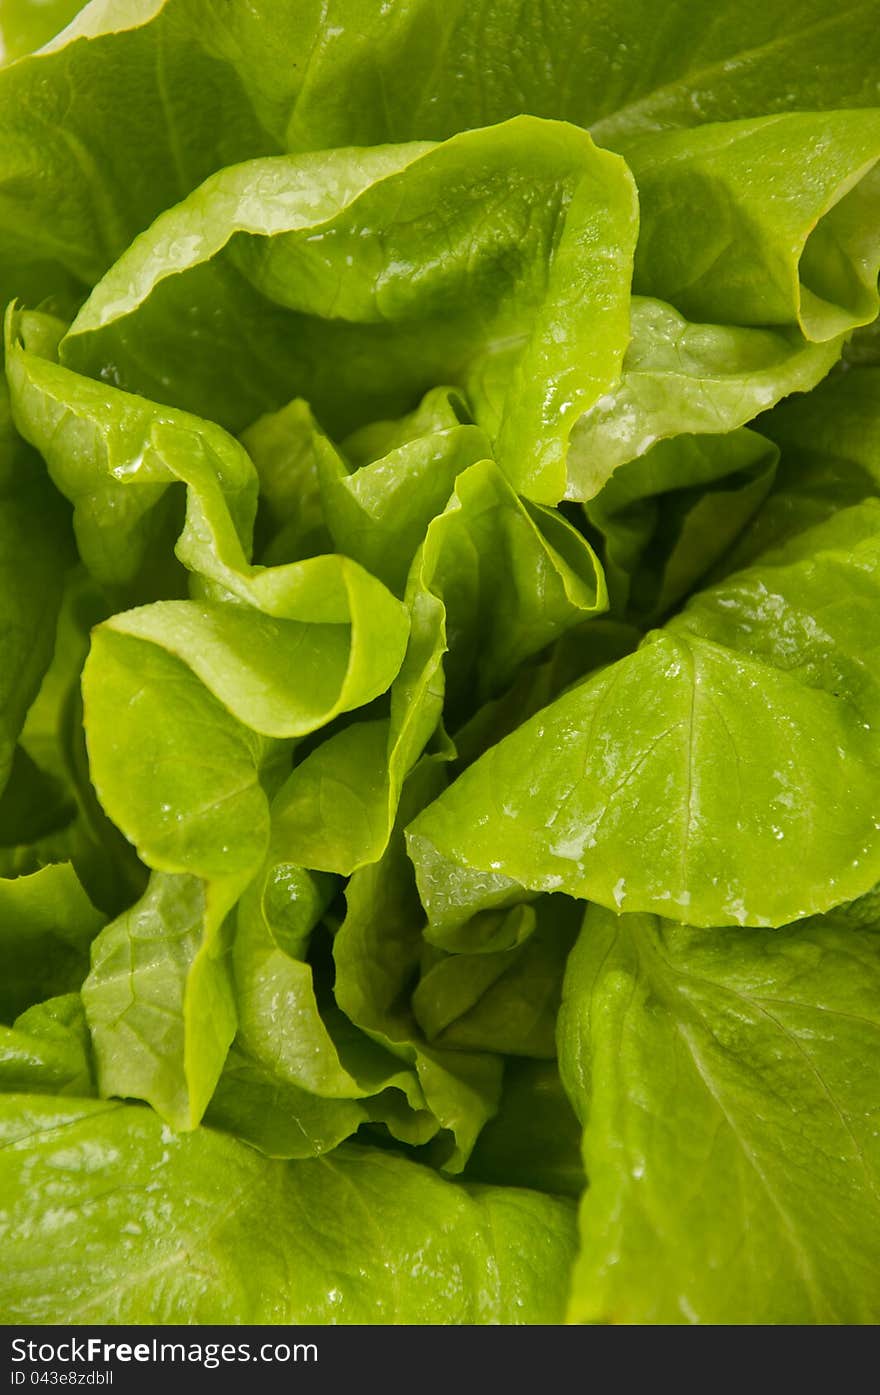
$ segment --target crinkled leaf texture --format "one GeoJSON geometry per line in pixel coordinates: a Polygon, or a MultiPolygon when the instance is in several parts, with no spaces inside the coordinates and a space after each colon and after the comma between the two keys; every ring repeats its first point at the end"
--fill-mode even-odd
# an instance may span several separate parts
{"type": "Polygon", "coordinates": [[[437,0],[95,0],[38,53],[75,4],[6,0],[0,16],[0,298],[6,310],[0,436],[0,1315],[15,1322],[866,1322],[880,1320],[876,969],[880,872],[880,398],[877,318],[880,29],[875,4],[715,0],[437,0]]]}
{"type": "Polygon", "coordinates": [[[562,1314],[574,1239],[574,1214],[570,1202],[512,1188],[458,1186],[413,1163],[379,1151],[350,1146],[325,1159],[288,1163],[273,1161],[211,1130],[175,1135],[148,1110],[121,1104],[0,1095],[0,1198],[6,1257],[0,1282],[0,1308],[10,1321],[141,1322],[553,1322],[562,1314]],[[49,1213],[41,1200],[50,1181],[55,1202],[49,1213]]]}
{"type": "Polygon", "coordinates": [[[323,424],[337,436],[379,416],[405,410],[414,396],[441,381],[459,382],[472,398],[477,421],[492,434],[500,464],[524,493],[552,504],[564,493],[567,441],[576,419],[616,380],[627,339],[629,294],[637,221],[635,189],[625,164],[572,126],[523,117],[495,127],[464,133],[436,146],[419,143],[270,159],[222,171],[135,241],[94,290],[59,347],[63,363],[97,375],[109,359],[116,383],[240,429],[297,391],[309,400],[323,424]],[[259,346],[274,345],[268,361],[259,346]]]}
{"type": "Polygon", "coordinates": [[[704,125],[693,131],[667,132],[624,143],[639,189],[641,222],[633,285],[636,291],[660,296],[695,318],[730,324],[781,325],[796,323],[809,341],[822,342],[876,319],[879,306],[877,288],[880,248],[877,215],[880,204],[880,111],[802,113],[704,125]]]}

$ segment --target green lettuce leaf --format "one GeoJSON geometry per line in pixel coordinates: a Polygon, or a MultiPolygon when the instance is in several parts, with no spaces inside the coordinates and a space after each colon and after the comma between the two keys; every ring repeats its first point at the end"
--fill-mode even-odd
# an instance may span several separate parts
{"type": "Polygon", "coordinates": [[[148,1100],[162,1117],[181,1130],[197,1127],[217,1083],[237,1024],[230,973],[227,916],[242,888],[234,878],[207,884],[193,876],[154,874],[142,899],[103,930],[93,945],[91,972],[83,985],[82,996],[94,1048],[100,1094],[148,1100]]]}
{"type": "Polygon", "coordinates": [[[356,1133],[361,1125],[370,1122],[370,1101],[362,1098],[338,1098],[315,1094],[292,1083],[253,1059],[239,1044],[233,1044],[204,1120],[212,1127],[234,1135],[271,1157],[282,1158],[318,1157],[356,1133]]]}
{"type": "Polygon", "coordinates": [[[875,6],[642,0],[249,0],[94,0],[37,53],[74,4],[8,0],[0,12],[0,300],[6,309],[0,400],[0,1314],[15,1322],[533,1322],[866,1323],[880,1319],[874,961],[880,910],[880,316],[880,41],[875,6]]]}
{"type": "Polygon", "coordinates": [[[295,399],[276,412],[265,414],[242,433],[241,440],[256,468],[259,484],[259,497],[254,533],[254,555],[257,562],[269,566],[298,561],[333,550],[333,543],[324,518],[324,504],[319,476],[319,454],[325,441],[306,402],[295,399]]]}
{"type": "Polygon", "coordinates": [[[105,920],[90,902],[70,865],[64,863],[44,868],[29,875],[0,881],[0,1021],[10,1022],[26,1009],[44,998],[78,989],[88,969],[89,946],[105,920]]]}
{"type": "Polygon", "coordinates": [[[565,498],[592,501],[618,467],[645,455],[657,442],[679,436],[730,433],[790,393],[807,391],[823,378],[841,355],[841,339],[810,345],[795,331],[752,328],[736,325],[691,323],[663,302],[636,295],[632,300],[631,337],[619,382],[579,419],[572,433],[565,498]]]}
{"type": "Polygon", "coordinates": [[[555,1061],[520,1060],[514,1057],[506,1063],[502,1100],[498,1111],[481,1132],[465,1174],[467,1178],[489,1183],[527,1187],[579,1199],[586,1185],[581,1158],[581,1129],[563,1088],[555,1061]]]}
{"type": "Polygon", "coordinates": [[[629,288],[637,217],[633,184],[622,160],[596,148],[586,134],[566,125],[523,118],[493,128],[461,134],[436,147],[421,143],[272,159],[222,171],[138,239],[97,286],[60,345],[64,363],[240,430],[266,409],[276,409],[296,391],[309,401],[323,425],[337,436],[376,417],[406,410],[422,392],[442,381],[458,382],[473,400],[477,420],[494,438],[499,461],[521,490],[552,503],[563,493],[567,439],[576,418],[613,384],[626,346],[629,288]],[[409,267],[423,263],[428,270],[412,277],[409,267]]]}
{"type": "Polygon", "coordinates": [[[445,139],[458,130],[504,120],[523,112],[594,126],[597,139],[611,145],[634,133],[783,111],[876,105],[874,73],[880,56],[871,0],[830,12],[819,0],[803,0],[795,9],[779,0],[745,10],[737,0],[670,0],[658,35],[653,0],[585,9],[582,4],[513,0],[453,0],[439,11],[432,0],[399,0],[386,12],[363,0],[267,0],[218,12],[196,0],[164,0],[109,5],[92,5],[51,51],[8,67],[0,76],[0,291],[39,303],[50,290],[73,304],[153,218],[222,166],[265,154],[418,139],[445,139]]]}
{"type": "Polygon", "coordinates": [[[81,1098],[94,1094],[93,1068],[91,1042],[80,996],[74,993],[53,998],[33,1006],[19,1016],[11,1027],[0,1026],[0,1093],[65,1095],[81,1098]]]}
{"type": "MultiPolygon", "coordinates": [[[[333,735],[297,765],[277,798],[276,815],[289,855],[306,866],[346,874],[380,857],[394,822],[402,784],[442,720],[455,727],[479,705],[509,684],[520,666],[606,604],[605,584],[593,550],[557,512],[519,499],[496,465],[487,459],[468,466],[451,482],[460,461],[460,439],[454,432],[445,449],[440,444],[425,452],[426,437],[361,468],[354,479],[364,476],[362,496],[385,521],[382,529],[388,557],[408,556],[414,509],[399,510],[397,476],[404,471],[429,480],[421,504],[436,496],[437,452],[449,472],[452,493],[444,510],[430,522],[409,574],[405,599],[410,617],[410,638],[400,671],[392,686],[390,718],[352,725],[333,735]]],[[[344,535],[338,545],[352,544],[344,535]]]]}
{"type": "Polygon", "coordinates": [[[41,47],[68,25],[82,7],[83,0],[4,0],[0,22],[0,64],[13,61],[41,47]]]}
{"type": "MultiPolygon", "coordinates": [[[[562,979],[568,954],[575,939],[583,908],[563,897],[544,897],[529,912],[530,925],[526,935],[496,949],[482,945],[474,958],[474,944],[467,944],[463,954],[429,953],[423,957],[423,972],[412,993],[412,1010],[427,1039],[435,1045],[544,1059],[555,1059],[555,1027],[561,999],[562,979]]],[[[505,917],[506,923],[521,921],[516,911],[505,917]]]]}
{"type": "Polygon", "coordinates": [[[637,651],[561,697],[471,765],[411,826],[409,837],[423,901],[432,921],[457,923],[486,904],[486,896],[510,900],[520,886],[584,897],[613,909],[650,911],[697,925],[779,925],[860,895],[880,880],[877,804],[879,691],[875,664],[880,505],[870,499],[794,540],[793,544],[695,597],[663,630],[652,631],[637,651]]]}
{"type": "Polygon", "coordinates": [[[6,372],[17,430],[43,455],[55,485],[74,507],[73,521],[79,555],[97,582],[125,602],[186,594],[186,575],[171,556],[179,535],[184,563],[213,575],[225,563],[229,570],[242,572],[249,557],[258,483],[255,471],[243,448],[212,422],[160,409],[153,403],[66,370],[54,361],[62,324],[46,316],[9,310],[6,321],[6,372]],[[185,486],[186,508],[180,495],[173,485],[185,486]]]}
{"type": "Polygon", "coordinates": [[[21,441],[12,424],[7,390],[3,384],[0,388],[0,597],[0,793],[6,784],[14,757],[16,741],[52,656],[57,618],[61,603],[64,572],[72,560],[65,506],[51,487],[39,458],[21,441]]]}
{"type": "Polygon", "coordinates": [[[761,428],[777,442],[783,454],[775,488],[728,559],[728,568],[746,565],[766,551],[830,518],[835,512],[877,495],[880,490],[880,369],[866,365],[835,374],[809,394],[792,398],[761,419],[761,428]]]}
{"type": "Polygon", "coordinates": [[[717,436],[682,436],[659,442],[643,456],[618,468],[597,496],[584,506],[587,520],[603,536],[603,561],[613,609],[646,626],[664,617],[695,588],[711,569],[727,553],[760,508],[774,480],[779,450],[757,433],[744,429],[717,436]]]}
{"type": "Polygon", "coordinates": [[[288,1163],[271,1160],[218,1133],[173,1134],[146,1108],[9,1095],[0,1097],[0,1216],[7,1250],[0,1291],[1,1310],[16,1322],[357,1322],[550,1322],[561,1317],[573,1248],[573,1209],[568,1202],[517,1189],[457,1185],[392,1154],[349,1146],[329,1157],[288,1163]],[[51,1180],[55,1205],[48,1214],[40,1199],[51,1180]]]}
{"type": "Polygon", "coordinates": [[[320,494],[327,523],[337,548],[358,561],[399,595],[404,595],[410,568],[432,520],[446,510],[459,477],[471,466],[492,457],[491,443],[485,432],[471,422],[463,402],[454,389],[432,388],[413,413],[395,421],[373,423],[348,438],[343,447],[344,456],[325,446],[319,457],[320,494]]]}
{"type": "Polygon", "coordinates": [[[343,1012],[377,1043],[412,1068],[422,1090],[425,1104],[445,1134],[434,1151],[449,1171],[461,1170],[482,1128],[498,1107],[502,1068],[500,1061],[481,1051],[448,1051],[429,1042],[418,1021],[409,990],[422,958],[424,915],[417,895],[412,867],[406,855],[403,826],[445,783],[440,763],[426,760],[416,767],[404,789],[398,823],[382,857],[373,865],[364,867],[351,877],[346,887],[346,915],[334,938],[335,998],[343,1012]]]}
{"type": "Polygon", "coordinates": [[[818,919],[780,930],[692,930],[647,916],[619,915],[591,907],[568,969],[560,1028],[560,1063],[566,1087],[584,1124],[584,1165],[591,1181],[581,1206],[582,1244],[568,1313],[572,1320],[624,1323],[869,1323],[877,1320],[880,1252],[880,1132],[874,1078],[880,1045],[880,943],[876,923],[859,929],[818,919]]]}
{"type": "MultiPolygon", "coordinates": [[[[4,304],[16,294],[38,305],[51,295],[64,310],[73,309],[109,265],[162,208],[180,198],[220,165],[282,148],[264,132],[230,62],[208,37],[199,2],[162,4],[143,5],[89,5],[83,22],[68,30],[48,52],[13,63],[0,74],[0,287],[4,304]],[[137,22],[155,15],[155,22],[140,28],[137,22]],[[91,29],[95,38],[77,38],[91,29]]],[[[223,48],[221,27],[211,24],[213,39],[223,48]]],[[[258,28],[267,16],[265,10],[256,19],[258,28]]]]}
{"type": "Polygon", "coordinates": [[[692,131],[664,132],[625,143],[624,149],[639,186],[640,228],[633,283],[634,291],[667,299],[690,318],[736,325],[798,325],[807,339],[821,343],[874,319],[878,312],[880,177],[880,111],[793,113],[752,120],[708,124],[692,131]]]}

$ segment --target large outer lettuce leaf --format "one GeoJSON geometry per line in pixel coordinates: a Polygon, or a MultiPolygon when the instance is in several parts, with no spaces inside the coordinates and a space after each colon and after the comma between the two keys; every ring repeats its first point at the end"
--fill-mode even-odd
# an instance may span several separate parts
{"type": "MultiPolygon", "coordinates": [[[[54,89],[96,93],[97,114],[79,100],[66,115],[66,127],[106,184],[106,202],[130,221],[129,238],[213,168],[238,158],[284,148],[301,150],[409,139],[441,139],[464,127],[489,124],[524,111],[595,126],[604,143],[637,131],[800,109],[874,104],[877,32],[870,3],[856,3],[830,13],[816,0],[806,0],[794,10],[777,0],[744,8],[738,1],[676,0],[666,6],[659,36],[650,0],[590,5],[562,0],[549,10],[537,0],[484,0],[479,6],[455,0],[438,10],[431,0],[400,0],[384,13],[366,0],[267,0],[219,14],[202,0],[147,0],[140,4],[93,2],[52,52],[7,75],[6,107],[44,113],[54,89]],[[94,37],[73,43],[76,33],[94,37]]],[[[58,131],[47,148],[54,181],[31,211],[35,228],[59,210],[94,257],[103,249],[102,224],[75,167],[60,157],[69,148],[58,131]]],[[[21,163],[47,133],[17,122],[13,150],[21,163]]],[[[9,190],[11,223],[25,202],[13,184],[9,190]]]]}
{"type": "Polygon", "coordinates": [[[791,7],[782,0],[744,6],[737,0],[676,0],[666,5],[659,38],[653,0],[585,6],[578,0],[560,0],[550,10],[539,0],[455,0],[438,9],[433,0],[398,0],[389,11],[364,0],[268,0],[218,11],[205,0],[148,0],[141,5],[94,3],[50,52],[20,61],[0,75],[0,286],[3,301],[16,293],[37,304],[53,290],[73,305],[157,214],[224,165],[264,154],[417,139],[443,139],[464,128],[499,122],[522,112],[594,126],[598,140],[609,145],[635,132],[809,108],[875,105],[878,42],[871,0],[833,11],[814,0],[791,7]]]}
{"type": "Polygon", "coordinates": [[[880,168],[880,111],[797,113],[750,121],[710,124],[689,132],[665,132],[624,146],[639,187],[641,223],[633,283],[635,291],[669,300],[691,318],[741,325],[798,325],[808,340],[823,342],[875,319],[878,311],[877,277],[880,266],[880,168]]]}
{"type": "Polygon", "coordinates": [[[553,504],[564,492],[566,442],[576,418],[616,380],[627,339],[629,286],[637,220],[634,186],[625,165],[570,125],[519,118],[497,127],[464,133],[434,147],[422,143],[263,160],[220,172],[174,210],[167,212],[123,254],[82,308],[59,350],[65,363],[238,429],[299,391],[333,435],[411,407],[414,399],[439,382],[456,382],[468,389],[479,422],[493,435],[500,463],[524,492],[553,504]]]}
{"type": "MultiPolygon", "coordinates": [[[[158,7],[155,25],[74,42],[75,29],[51,52],[23,59],[0,73],[0,287],[4,303],[17,294],[39,305],[47,295],[57,295],[65,307],[73,307],[142,228],[219,166],[281,148],[264,131],[230,63],[207,43],[201,3],[158,7]]],[[[222,47],[222,30],[215,22],[210,28],[222,47]]],[[[260,26],[267,15],[254,16],[260,26]]]]}
{"type": "Polygon", "coordinates": [[[793,541],[791,556],[783,549],[699,595],[663,629],[649,633],[639,650],[561,697],[477,761],[413,823],[409,836],[423,900],[432,920],[456,922],[493,898],[509,898],[517,883],[535,890],[561,890],[619,910],[650,911],[697,925],[776,925],[826,909],[869,890],[880,878],[880,825],[876,805],[880,687],[877,622],[880,567],[880,504],[871,499],[793,541]]]}
{"type": "Polygon", "coordinates": [[[591,1181],[581,1208],[582,1240],[569,1313],[574,1320],[634,1323],[873,1323],[880,1317],[880,1112],[874,1083],[880,1054],[880,938],[875,924],[860,929],[820,919],[781,930],[691,930],[645,916],[619,916],[591,908],[568,970],[560,1032],[560,1062],[567,1089],[584,1123],[584,1165],[591,1181]]]}
{"type": "Polygon", "coordinates": [[[672,0],[664,6],[660,25],[654,0],[614,0],[586,5],[580,0],[558,0],[551,8],[537,0],[455,1],[438,9],[427,0],[398,3],[387,16],[360,0],[344,0],[327,11],[327,28],[318,37],[286,131],[290,147],[311,148],[354,141],[446,136],[454,129],[501,120],[522,110],[593,126],[601,143],[613,145],[630,133],[788,110],[875,105],[878,51],[873,12],[867,0],[831,12],[816,0],[805,0],[796,10],[777,0],[761,5],[733,0],[672,0]]]}
{"type": "MultiPolygon", "coordinates": [[[[730,429],[787,391],[812,385],[835,359],[841,332],[873,316],[879,247],[858,229],[874,224],[869,153],[878,143],[872,112],[753,122],[718,155],[715,127],[674,137],[686,149],[665,154],[663,138],[640,142],[646,212],[637,259],[637,287],[680,298],[697,318],[787,326],[800,319],[811,337],[830,342],[822,353],[766,331],[737,339],[735,330],[685,324],[670,310],[636,299],[630,370],[618,388],[620,316],[613,304],[614,267],[601,266],[588,244],[600,231],[579,207],[571,186],[573,150],[557,149],[559,125],[519,122],[431,147],[420,145],[265,162],[218,175],[137,243],[96,289],[61,348],[74,365],[115,376],[127,386],[240,427],[298,387],[335,432],[352,426],[366,391],[372,412],[397,408],[440,377],[457,377],[470,393],[511,477],[536,498],[588,497],[594,445],[611,443],[609,467],[672,431],[730,429]],[[469,229],[474,182],[500,154],[507,136],[509,169],[541,164],[541,178],[559,185],[542,196],[564,207],[564,232],[546,249],[539,221],[526,212],[539,190],[510,188],[489,201],[497,228],[469,229]],[[680,202],[676,178],[715,211],[690,210],[688,227],[702,230],[685,263],[690,270],[701,256],[709,269],[683,288],[666,248],[687,240],[663,221],[680,202]],[[779,169],[815,160],[816,135],[830,126],[836,160],[820,161],[811,204],[790,181],[762,222],[755,212],[764,183],[780,184],[779,169]],[[375,231],[378,287],[347,270],[351,224],[375,231]],[[440,234],[447,249],[442,263],[404,294],[398,268],[418,262],[440,234]],[[456,229],[433,227],[425,193],[439,179],[457,212],[456,229]],[[508,250],[503,274],[487,295],[488,242],[515,238],[522,219],[516,257],[508,250]],[[585,359],[583,277],[609,331],[596,336],[585,359]],[[685,410],[679,421],[663,394],[671,370],[683,386],[685,410]],[[566,439],[584,410],[593,415],[577,429],[578,445],[566,484],[566,439]],[[461,271],[449,239],[481,248],[461,271]],[[242,365],[241,326],[245,325],[255,363],[242,365]],[[216,372],[220,341],[233,373],[216,372]],[[267,340],[280,345],[269,366],[260,348],[267,340]],[[283,348],[292,313],[297,345],[283,348]],[[727,181],[717,194],[713,159],[727,181]],[[211,310],[210,330],[192,319],[211,310]],[[581,289],[572,304],[566,288],[574,280],[581,289]],[[437,299],[450,298],[440,321],[437,299]],[[413,315],[424,321],[414,341],[413,315]],[[759,372],[744,388],[745,369],[759,372]]],[[[610,202],[605,240],[628,256],[626,193],[594,153],[584,180],[610,202]]]]}
{"type": "Polygon", "coordinates": [[[573,1247],[573,1210],[571,1203],[512,1188],[462,1187],[391,1154],[352,1147],[316,1161],[274,1162],[211,1130],[175,1136],[146,1108],[21,1096],[0,1097],[2,1178],[0,1212],[6,1256],[0,1287],[0,1310],[9,1321],[38,1322],[547,1322],[561,1319],[573,1247]],[[55,1203],[47,1212],[42,1199],[50,1182],[55,1203]]]}

